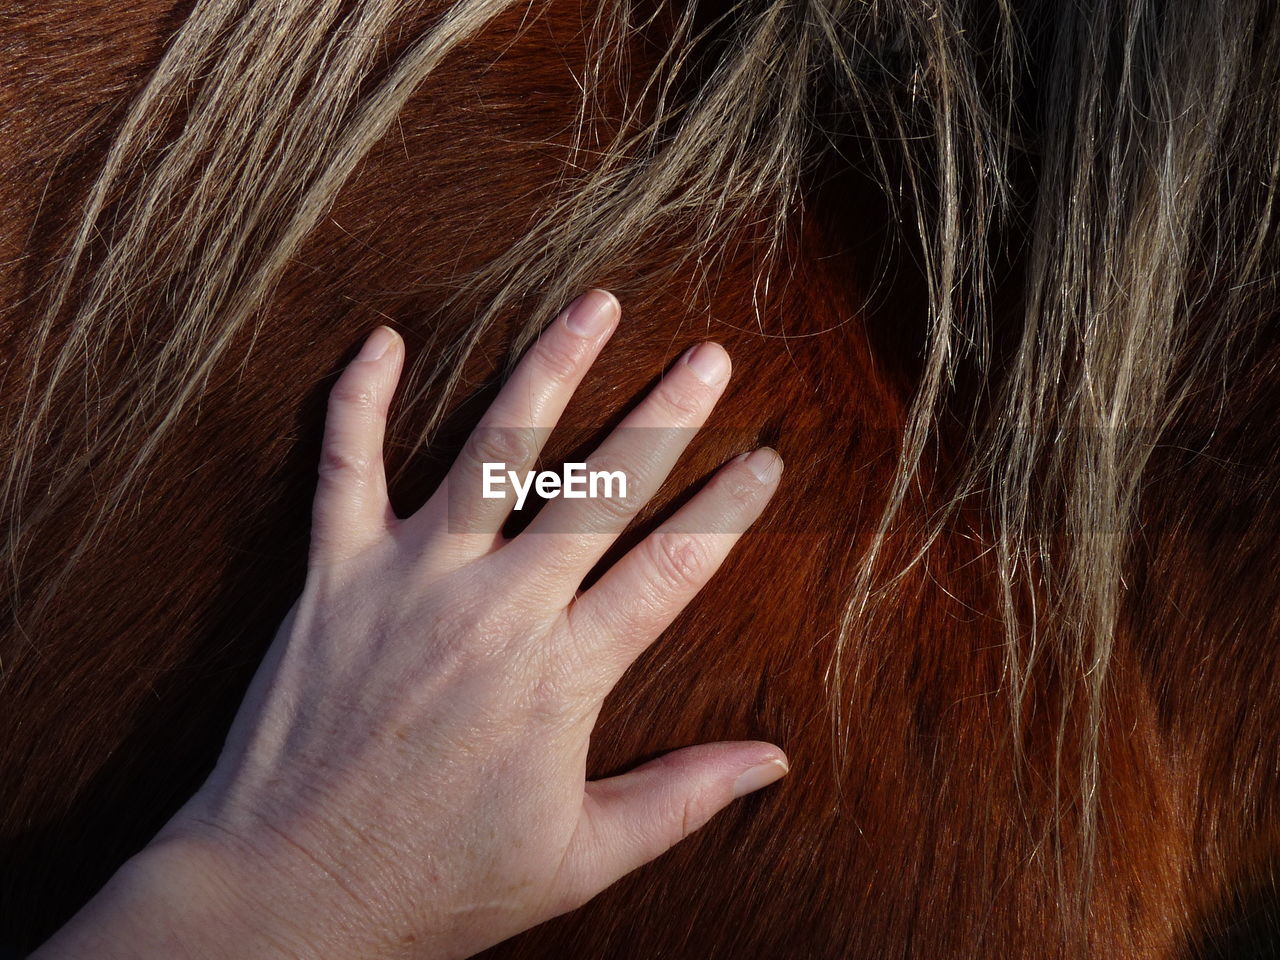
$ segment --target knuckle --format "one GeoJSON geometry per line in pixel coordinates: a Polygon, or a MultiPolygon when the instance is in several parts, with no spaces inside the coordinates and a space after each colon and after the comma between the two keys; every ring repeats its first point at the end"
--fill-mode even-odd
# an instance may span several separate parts
{"type": "Polygon", "coordinates": [[[568,718],[580,707],[583,700],[580,681],[572,672],[563,656],[545,656],[538,665],[525,691],[527,709],[544,720],[563,720],[568,718]]]}
{"type": "Polygon", "coordinates": [[[709,559],[706,549],[697,538],[687,534],[668,532],[657,532],[651,536],[650,562],[656,576],[663,584],[678,590],[700,583],[708,565],[709,559]]]}
{"type": "Polygon", "coordinates": [[[672,845],[685,839],[707,823],[717,811],[717,806],[703,790],[693,790],[687,793],[673,795],[670,802],[668,842],[672,845]]]}
{"type": "Polygon", "coordinates": [[[654,401],[659,410],[671,419],[681,422],[697,418],[703,413],[705,405],[703,394],[687,386],[679,386],[665,381],[655,392],[653,396],[654,401]]]}
{"type": "Polygon", "coordinates": [[[513,582],[506,576],[492,569],[473,571],[464,583],[454,588],[459,592],[449,602],[448,631],[462,643],[481,653],[503,653],[509,655],[513,644],[519,645],[520,639],[542,632],[545,615],[535,596],[522,584],[513,582]]]}
{"type": "Polygon", "coordinates": [[[687,838],[705,822],[704,805],[700,803],[697,796],[690,796],[685,798],[682,804],[679,832],[679,839],[687,838]]]}
{"type": "Polygon", "coordinates": [[[590,501],[593,505],[593,509],[608,522],[619,521],[625,521],[635,516],[643,505],[643,499],[638,492],[633,492],[629,489],[625,496],[619,495],[611,497],[600,497],[590,501]]]}
{"type": "Polygon", "coordinates": [[[372,385],[357,378],[341,377],[330,391],[330,405],[336,408],[369,411],[379,409],[379,393],[372,385]]]}
{"type": "Polygon", "coordinates": [[[491,645],[501,646],[511,629],[511,612],[507,606],[484,598],[478,598],[460,608],[456,615],[454,634],[465,643],[480,648],[485,648],[491,645]]]}
{"type": "Polygon", "coordinates": [[[467,444],[466,457],[472,464],[493,463],[519,464],[531,462],[536,458],[537,446],[532,430],[513,428],[478,428],[471,436],[467,444]]]}
{"type": "Polygon", "coordinates": [[[733,469],[723,472],[716,481],[717,493],[736,506],[747,506],[755,502],[761,491],[761,484],[745,465],[739,464],[733,469]]]}
{"type": "Polygon", "coordinates": [[[430,646],[433,659],[474,668],[494,658],[500,658],[507,650],[512,628],[510,611],[502,606],[477,600],[458,605],[449,615],[447,625],[442,624],[430,646]]]}
{"type": "Polygon", "coordinates": [[[322,479],[331,480],[335,479],[348,480],[367,476],[373,466],[371,458],[366,454],[338,445],[329,445],[322,450],[318,467],[318,474],[322,479]]]}
{"type": "Polygon", "coordinates": [[[644,505],[646,498],[641,488],[640,479],[634,470],[629,470],[616,456],[594,454],[585,461],[585,468],[588,473],[603,474],[624,478],[626,483],[612,479],[601,488],[600,495],[590,498],[592,517],[601,519],[610,527],[619,522],[628,520],[636,515],[644,505]]]}
{"type": "Polygon", "coordinates": [[[579,365],[582,352],[582,344],[573,342],[558,336],[552,336],[538,341],[531,353],[531,358],[540,374],[546,378],[556,382],[567,380],[574,375],[579,365]]]}

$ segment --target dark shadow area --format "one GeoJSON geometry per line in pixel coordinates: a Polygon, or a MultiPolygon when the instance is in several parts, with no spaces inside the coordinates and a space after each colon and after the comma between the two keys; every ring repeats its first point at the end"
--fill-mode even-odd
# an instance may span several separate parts
{"type": "MultiPolygon", "coordinates": [[[[331,378],[316,385],[292,421],[292,433],[299,437],[278,464],[272,500],[244,512],[259,519],[239,538],[204,608],[211,613],[204,630],[183,642],[185,658],[152,685],[153,696],[138,702],[129,717],[130,728],[109,756],[81,758],[97,767],[71,804],[23,831],[0,840],[0,944],[24,953],[36,949],[100,889],[123,862],[136,853],[201,785],[212,768],[248,683],[304,581],[310,510],[323,414],[331,378]]],[[[138,583],[138,590],[163,590],[163,584],[138,583]]]]}
{"type": "Polygon", "coordinates": [[[1274,882],[1254,886],[1246,890],[1238,890],[1222,907],[1203,933],[1183,951],[1179,960],[1277,960],[1280,956],[1280,899],[1274,880],[1280,876],[1280,863],[1275,863],[1267,871],[1274,882]]]}

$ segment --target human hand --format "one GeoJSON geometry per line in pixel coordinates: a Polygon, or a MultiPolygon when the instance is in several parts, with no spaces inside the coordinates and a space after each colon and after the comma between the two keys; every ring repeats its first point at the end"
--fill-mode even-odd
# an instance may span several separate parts
{"type": "Polygon", "coordinates": [[[505,384],[440,488],[416,514],[400,520],[389,506],[381,452],[386,415],[404,359],[403,342],[388,328],[376,330],[331,390],[306,584],[256,675],[213,775],[126,873],[124,900],[175,899],[184,883],[200,900],[204,925],[221,916],[226,935],[178,937],[192,955],[315,958],[465,957],[574,907],[687,836],[735,798],[783,776],[787,763],[777,746],[752,742],[706,744],[675,751],[617,777],[586,781],[587,744],[603,699],[625,670],[699,591],[776,489],[782,461],[767,448],[739,458],[583,592],[581,582],[661,483],[726,386],[729,357],[714,343],[695,346],[587,461],[624,472],[630,485],[625,499],[550,500],[525,532],[507,541],[500,532],[512,502],[481,497],[482,463],[502,461],[518,472],[533,469],[541,442],[619,321],[616,299],[594,290],[575,301],[539,338],[505,384]]]}

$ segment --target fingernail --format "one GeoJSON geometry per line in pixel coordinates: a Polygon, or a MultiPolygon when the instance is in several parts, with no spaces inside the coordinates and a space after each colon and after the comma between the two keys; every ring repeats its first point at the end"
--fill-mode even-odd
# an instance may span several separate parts
{"type": "Polygon", "coordinates": [[[738,776],[733,785],[733,795],[735,799],[760,789],[778,780],[789,772],[789,768],[785,761],[778,758],[770,761],[751,767],[738,776]]]}
{"type": "Polygon", "coordinates": [[[616,298],[606,290],[592,289],[575,299],[564,311],[564,323],[568,329],[579,336],[592,337],[602,334],[615,322],[620,313],[620,307],[616,298]]]}
{"type": "Polygon", "coordinates": [[[781,457],[773,450],[767,447],[763,447],[743,455],[739,458],[752,472],[761,483],[768,483],[777,479],[781,475],[783,465],[781,457]]]}
{"type": "Polygon", "coordinates": [[[684,362],[701,381],[708,385],[718,385],[727,379],[730,367],[727,354],[722,347],[713,343],[702,343],[694,347],[685,354],[684,362]]]}
{"type": "Polygon", "coordinates": [[[379,326],[368,338],[354,360],[361,362],[368,362],[380,359],[396,340],[397,336],[391,329],[385,326],[379,326]]]}

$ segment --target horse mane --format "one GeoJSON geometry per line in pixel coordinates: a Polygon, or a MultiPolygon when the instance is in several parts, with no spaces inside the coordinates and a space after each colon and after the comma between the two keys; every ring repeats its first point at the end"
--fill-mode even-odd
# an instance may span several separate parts
{"type": "MultiPolygon", "coordinates": [[[[409,508],[424,495],[495,381],[558,306],[585,286],[610,284],[628,311],[618,348],[589,382],[559,449],[586,444],[698,329],[734,341],[739,385],[677,479],[692,483],[720,457],[763,435],[787,456],[788,478],[772,520],[677,627],[711,663],[742,658],[719,688],[690,654],[660,648],[618,693],[601,722],[596,770],[716,729],[802,739],[812,785],[756,802],[659,866],[667,878],[696,875],[697,849],[772,853],[801,890],[857,881],[844,905],[791,956],[847,956],[864,929],[872,954],[946,956],[1033,945],[1056,956],[1199,957],[1194,939],[1269,883],[1276,846],[1274,730],[1280,678],[1256,653],[1272,635],[1273,588],[1257,573],[1273,560],[1271,326],[1279,273],[1274,206],[1280,175],[1280,13],[1263,1],[726,0],[694,4],[377,0],[208,0],[94,12],[31,0],[8,15],[20,74],[1,152],[6,361],[0,394],[8,622],[0,652],[0,692],[15,706],[0,823],[19,869],[0,901],[27,906],[71,854],[34,866],[50,843],[94,845],[93,867],[16,928],[28,940],[46,931],[191,788],[298,575],[322,384],[364,328],[387,317],[405,332],[412,353],[391,438],[394,495],[409,508]],[[128,774],[148,784],[147,813],[105,838],[100,815],[136,798],[128,774]],[[755,695],[754,713],[697,714],[733,689],[755,695]],[[751,602],[763,576],[785,585],[772,612],[751,602]],[[183,773],[159,784],[147,757],[173,761],[183,773]],[[963,843],[964,814],[982,820],[968,851],[938,851],[963,843]],[[646,711],[667,721],[652,739],[632,727],[646,711]],[[60,74],[47,61],[55,42],[72,51],[60,74]],[[939,819],[914,847],[913,816],[939,819]]],[[[774,909],[740,930],[732,923],[764,894],[738,887],[733,912],[712,922],[704,893],[660,894],[640,878],[644,906],[679,901],[689,929],[622,940],[604,917],[622,892],[497,952],[537,956],[577,943],[585,955],[735,955],[794,928],[774,909]]]]}

